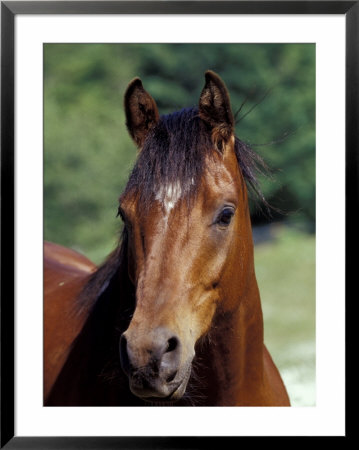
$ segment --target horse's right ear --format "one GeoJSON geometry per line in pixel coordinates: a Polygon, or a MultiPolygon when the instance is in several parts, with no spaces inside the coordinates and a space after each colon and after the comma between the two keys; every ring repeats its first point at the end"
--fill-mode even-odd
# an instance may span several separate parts
{"type": "Polygon", "coordinates": [[[131,136],[139,148],[140,146],[141,148],[150,130],[155,126],[159,119],[159,115],[157,106],[154,100],[146,91],[143,87],[141,80],[136,78],[130,82],[125,93],[124,102],[126,118],[126,125],[131,136]]]}

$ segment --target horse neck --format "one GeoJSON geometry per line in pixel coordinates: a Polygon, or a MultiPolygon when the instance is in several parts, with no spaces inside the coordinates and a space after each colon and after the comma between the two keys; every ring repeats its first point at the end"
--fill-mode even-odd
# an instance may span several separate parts
{"type": "Polygon", "coordinates": [[[244,287],[231,295],[237,297],[230,299],[230,304],[237,304],[236,308],[226,312],[219,311],[214,320],[208,339],[207,347],[203,352],[201,359],[206,367],[210,367],[207,383],[208,399],[215,392],[216,398],[210,398],[218,405],[253,404],[253,399],[260,391],[259,387],[264,383],[263,353],[264,349],[263,336],[263,318],[259,292],[254,270],[253,255],[249,265],[250,269],[246,275],[244,287]]]}

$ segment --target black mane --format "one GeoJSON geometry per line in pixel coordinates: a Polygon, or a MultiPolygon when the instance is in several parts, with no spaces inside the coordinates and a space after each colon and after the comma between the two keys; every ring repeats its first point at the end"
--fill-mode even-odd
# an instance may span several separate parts
{"type": "MultiPolygon", "coordinates": [[[[207,124],[199,117],[198,108],[187,108],[174,113],[162,116],[158,124],[154,127],[145,141],[124,192],[123,196],[129,193],[136,193],[142,208],[147,209],[153,200],[154,196],[158,194],[158,187],[179,184],[183,198],[190,199],[198,191],[198,187],[206,165],[206,157],[214,154],[214,146],[211,136],[211,131],[207,124]]],[[[235,137],[235,152],[239,166],[248,185],[258,196],[261,200],[265,201],[258,187],[257,173],[267,169],[262,159],[245,143],[235,137]]]]}

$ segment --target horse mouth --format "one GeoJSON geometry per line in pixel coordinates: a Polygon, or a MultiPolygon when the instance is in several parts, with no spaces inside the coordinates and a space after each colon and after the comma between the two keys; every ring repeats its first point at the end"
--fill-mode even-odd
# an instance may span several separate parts
{"type": "Polygon", "coordinates": [[[143,398],[144,400],[153,404],[170,405],[176,402],[181,399],[186,389],[187,385],[187,380],[183,380],[174,390],[171,394],[166,397],[157,397],[153,396],[151,397],[143,398]]]}
{"type": "MultiPolygon", "coordinates": [[[[142,392],[131,387],[132,393],[146,402],[151,404],[155,406],[162,406],[171,405],[175,403],[182,398],[186,390],[188,382],[191,372],[191,366],[190,364],[181,380],[177,381],[173,380],[170,385],[173,385],[173,389],[171,393],[167,395],[163,395],[163,392],[154,390],[151,392],[142,392]]],[[[169,386],[166,386],[167,390],[169,386]]]]}

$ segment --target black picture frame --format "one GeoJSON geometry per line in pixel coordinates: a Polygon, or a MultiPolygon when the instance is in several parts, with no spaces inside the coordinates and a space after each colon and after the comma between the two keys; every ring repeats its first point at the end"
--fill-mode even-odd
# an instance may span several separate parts
{"type": "MultiPolygon", "coordinates": [[[[14,405],[14,246],[14,64],[15,17],[19,14],[193,14],[334,14],[345,15],[346,25],[346,267],[349,268],[357,239],[356,222],[352,219],[353,205],[358,205],[358,201],[359,109],[359,1],[161,1],[2,1],[1,6],[1,426],[1,436],[0,447],[8,449],[95,449],[99,448],[110,449],[127,448],[153,449],[164,448],[206,448],[219,445],[232,446],[240,444],[237,437],[129,437],[27,437],[14,435],[15,410],[14,405]]],[[[346,299],[352,289],[354,281],[346,271],[346,299]]],[[[350,305],[346,302],[346,319],[348,318],[350,305]]],[[[348,420],[345,437],[349,437],[348,420]]],[[[346,411],[348,412],[348,397],[346,393],[346,411]]],[[[346,341],[348,342],[348,330],[346,326],[346,341]]]]}

